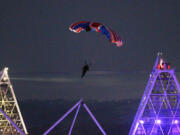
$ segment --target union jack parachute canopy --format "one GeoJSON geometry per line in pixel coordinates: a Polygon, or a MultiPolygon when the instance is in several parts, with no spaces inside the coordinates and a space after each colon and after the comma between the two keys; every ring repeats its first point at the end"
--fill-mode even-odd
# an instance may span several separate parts
{"type": "Polygon", "coordinates": [[[99,32],[106,36],[110,42],[115,44],[118,48],[119,47],[123,45],[123,41],[122,40],[117,33],[116,33],[108,27],[103,25],[102,24],[97,22],[83,21],[78,21],[80,22],[76,22],[70,25],[69,29],[74,32],[76,33],[80,33],[82,31],[87,31],[85,32],[94,31],[99,32]]]}

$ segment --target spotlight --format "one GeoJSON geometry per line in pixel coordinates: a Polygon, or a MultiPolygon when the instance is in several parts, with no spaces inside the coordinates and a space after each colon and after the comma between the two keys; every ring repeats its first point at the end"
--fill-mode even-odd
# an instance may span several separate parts
{"type": "Polygon", "coordinates": [[[8,80],[6,76],[4,76],[2,80],[3,82],[7,82],[7,80],[8,80]]]}
{"type": "Polygon", "coordinates": [[[172,124],[178,124],[180,122],[178,120],[174,120],[173,119],[172,124]]]}
{"type": "Polygon", "coordinates": [[[156,120],[155,123],[157,124],[161,124],[161,120],[156,120]]]}
{"type": "Polygon", "coordinates": [[[142,124],[144,124],[144,121],[142,120],[138,121],[142,124]]]}

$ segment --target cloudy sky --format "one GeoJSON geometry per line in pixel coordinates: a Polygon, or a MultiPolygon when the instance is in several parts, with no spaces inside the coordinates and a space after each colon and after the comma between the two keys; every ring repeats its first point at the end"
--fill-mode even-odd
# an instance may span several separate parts
{"type": "Polygon", "coordinates": [[[20,0],[18,1],[2,0],[0,6],[0,68],[9,67],[9,74],[11,78],[17,98],[21,100],[30,99],[54,99],[58,98],[71,99],[78,99],[82,97],[86,99],[105,100],[111,100],[132,99],[140,98],[143,93],[155,60],[158,51],[162,51],[165,57],[175,68],[180,70],[179,54],[180,30],[180,0],[158,0],[154,1],[130,0],[115,0],[117,1],[107,0],[100,1],[94,0],[34,0],[28,1],[20,0]],[[110,44],[104,35],[94,32],[76,34],[67,29],[71,23],[82,20],[87,20],[100,22],[116,31],[124,41],[124,46],[118,48],[110,44]],[[80,79],[81,69],[85,60],[93,63],[91,70],[84,79],[80,79]]]}

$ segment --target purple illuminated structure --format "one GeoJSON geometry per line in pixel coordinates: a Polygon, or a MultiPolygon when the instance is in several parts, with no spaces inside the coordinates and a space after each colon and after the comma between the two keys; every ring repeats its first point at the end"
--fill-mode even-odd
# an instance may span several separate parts
{"type": "Polygon", "coordinates": [[[77,108],[72,124],[69,131],[68,135],[71,135],[76,119],[80,109],[81,105],[83,105],[83,106],[91,117],[92,119],[95,123],[99,129],[102,133],[104,135],[106,135],[106,133],[96,119],[90,110],[87,106],[83,101],[82,99],[78,102],[70,109],[58,120],[42,135],[46,135],[48,134],[62,121],[75,109],[77,108]]]}
{"type": "Polygon", "coordinates": [[[153,70],[151,74],[146,88],[140,104],[130,131],[128,135],[180,135],[180,87],[175,75],[175,73],[173,69],[171,69],[170,64],[164,61],[162,54],[158,53],[158,54],[153,70]]]}

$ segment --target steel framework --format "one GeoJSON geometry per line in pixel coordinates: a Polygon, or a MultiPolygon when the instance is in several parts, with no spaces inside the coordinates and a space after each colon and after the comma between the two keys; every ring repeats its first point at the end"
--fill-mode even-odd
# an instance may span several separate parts
{"type": "Polygon", "coordinates": [[[10,81],[8,74],[8,68],[4,68],[0,73],[0,134],[3,135],[27,135],[28,133],[24,122],[18,105],[13,88],[10,81]]]}
{"type": "Polygon", "coordinates": [[[106,133],[96,119],[88,107],[83,101],[82,99],[78,102],[71,108],[59,119],[42,135],[46,135],[48,134],[62,121],[75,109],[77,108],[75,115],[70,128],[68,135],[71,135],[75,122],[77,118],[77,116],[79,112],[81,105],[83,105],[83,106],[88,113],[99,129],[103,135],[107,135],[106,133]]]}
{"type": "Polygon", "coordinates": [[[165,62],[162,56],[162,54],[158,54],[153,70],[151,74],[143,96],[137,112],[129,134],[130,135],[180,135],[180,87],[174,71],[167,62],[165,62]]]}

